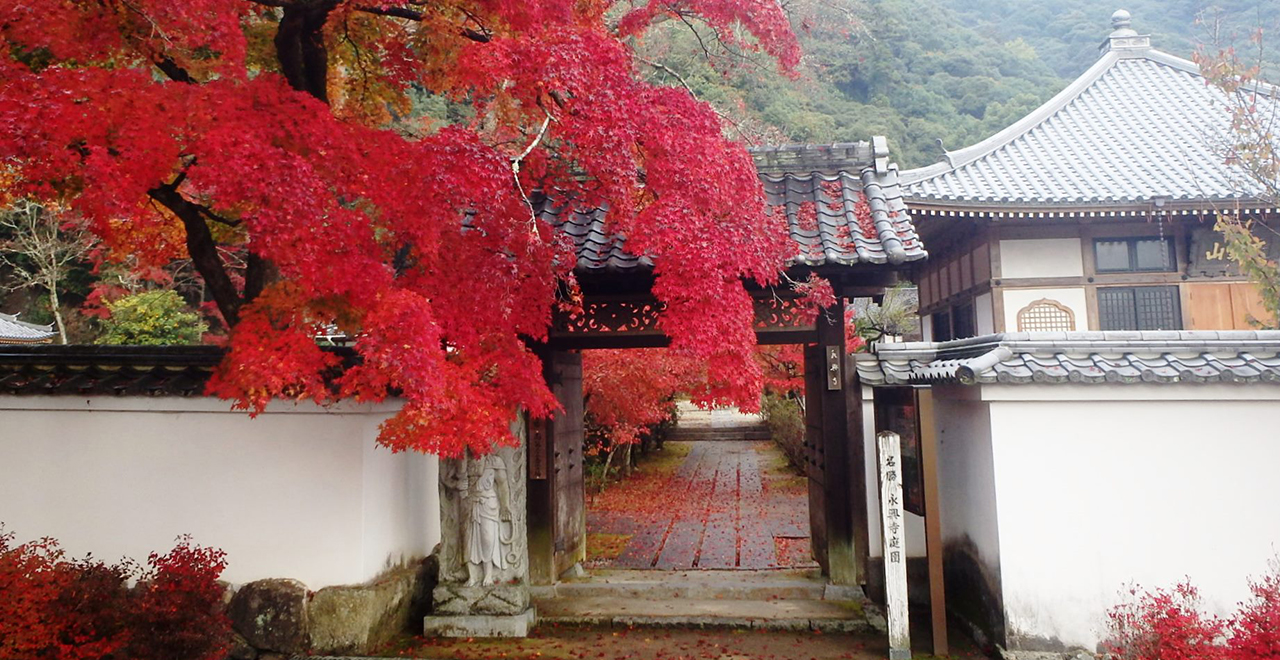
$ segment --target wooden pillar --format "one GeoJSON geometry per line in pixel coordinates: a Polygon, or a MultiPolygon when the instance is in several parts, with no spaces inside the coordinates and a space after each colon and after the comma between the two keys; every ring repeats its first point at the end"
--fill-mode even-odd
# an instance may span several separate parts
{"type": "Polygon", "coordinates": [[[949,653],[948,635],[946,617],[943,553],[941,534],[941,513],[938,474],[938,442],[932,389],[917,390],[923,481],[924,485],[926,541],[930,592],[931,619],[933,638],[933,655],[944,656],[949,653]]]}
{"type": "Polygon", "coordinates": [[[538,352],[544,363],[544,377],[563,410],[548,420],[531,420],[529,436],[528,528],[530,581],[534,584],[553,584],[563,572],[585,558],[585,496],[582,459],[583,427],[582,363],[580,354],[566,351],[543,350],[538,352]]]}
{"type": "MultiPolygon", "coordinates": [[[[821,381],[811,376],[806,379],[806,403],[814,408],[810,412],[812,421],[819,425],[821,484],[811,479],[811,488],[821,488],[821,502],[811,495],[811,508],[815,503],[822,507],[824,559],[823,566],[832,584],[853,585],[866,583],[868,534],[865,456],[862,434],[861,386],[845,352],[844,329],[844,305],[843,300],[835,306],[824,310],[817,320],[817,345],[806,350],[806,375],[814,374],[821,365],[823,377],[821,381]]],[[[817,514],[811,510],[811,518],[817,514]]]]}

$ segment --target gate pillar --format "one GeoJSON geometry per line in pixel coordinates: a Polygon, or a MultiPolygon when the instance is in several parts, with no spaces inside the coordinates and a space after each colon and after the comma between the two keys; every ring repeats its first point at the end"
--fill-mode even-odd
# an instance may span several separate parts
{"type": "Polygon", "coordinates": [[[842,299],[837,305],[824,309],[817,319],[817,343],[805,347],[806,439],[810,496],[811,537],[815,556],[833,584],[854,585],[865,583],[868,547],[867,499],[862,420],[861,387],[855,370],[848,368],[844,329],[844,304],[842,299]]]}
{"type": "Polygon", "coordinates": [[[546,349],[539,351],[544,367],[544,377],[563,410],[548,420],[530,420],[529,450],[530,460],[528,509],[530,580],[532,584],[550,585],[576,564],[586,559],[585,490],[582,453],[584,441],[582,373],[582,354],[568,351],[546,349]]]}

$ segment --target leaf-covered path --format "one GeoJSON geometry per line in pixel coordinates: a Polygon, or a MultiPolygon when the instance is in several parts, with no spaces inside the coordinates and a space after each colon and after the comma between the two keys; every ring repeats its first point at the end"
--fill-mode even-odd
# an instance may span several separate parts
{"type": "Polygon", "coordinates": [[[805,481],[789,472],[784,456],[772,442],[699,441],[695,442],[668,442],[657,458],[641,462],[639,473],[611,487],[588,504],[588,551],[596,567],[679,570],[698,569],[759,569],[813,565],[809,555],[807,494],[805,481]]]}

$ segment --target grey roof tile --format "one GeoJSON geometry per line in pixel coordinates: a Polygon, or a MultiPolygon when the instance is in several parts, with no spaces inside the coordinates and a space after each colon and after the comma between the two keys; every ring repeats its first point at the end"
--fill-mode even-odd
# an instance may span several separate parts
{"type": "MultiPolygon", "coordinates": [[[[1193,62],[1148,48],[1107,51],[1088,71],[1035,111],[982,142],[947,154],[948,161],[901,173],[903,189],[910,202],[1026,205],[1031,206],[1093,205],[1146,202],[1158,197],[1179,201],[1227,200],[1257,197],[1263,190],[1238,167],[1226,165],[1216,146],[1230,133],[1225,94],[1206,82],[1193,62]]],[[[1262,111],[1276,103],[1274,87],[1263,86],[1262,111]]]]}
{"type": "Polygon", "coordinates": [[[56,335],[51,326],[28,323],[18,320],[16,316],[4,314],[0,314],[0,343],[11,344],[33,344],[50,342],[56,335]]]}
{"type": "MultiPolygon", "coordinates": [[[[873,164],[871,146],[866,143],[828,145],[797,145],[753,150],[769,211],[785,215],[789,234],[795,246],[789,263],[808,266],[870,264],[896,264],[924,259],[927,255],[903,200],[896,166],[873,164]]],[[[562,230],[572,240],[577,256],[577,268],[584,271],[623,270],[654,266],[649,257],[631,255],[626,249],[625,239],[609,229],[604,208],[573,208],[555,196],[538,200],[538,217],[562,230]]],[[[875,163],[883,155],[876,151],[875,163]]]]}
{"type": "Polygon", "coordinates": [[[965,384],[1000,383],[1194,383],[1207,382],[1280,384],[1280,331],[1254,331],[1232,334],[1226,339],[1209,339],[1214,334],[1198,331],[1175,331],[1146,334],[1126,332],[1008,333],[939,343],[874,344],[874,355],[859,359],[858,372],[865,382],[875,385],[957,382],[965,384]]]}

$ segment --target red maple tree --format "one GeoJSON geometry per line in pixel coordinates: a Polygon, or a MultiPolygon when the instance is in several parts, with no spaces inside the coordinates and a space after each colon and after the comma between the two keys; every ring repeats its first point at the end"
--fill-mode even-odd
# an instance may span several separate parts
{"type": "Polygon", "coordinates": [[[653,23],[672,18],[705,23],[725,42],[764,50],[788,70],[798,62],[798,45],[776,0],[660,0],[620,4],[605,0],[183,0],[0,0],[0,176],[8,195],[60,201],[84,216],[117,259],[147,269],[189,255],[230,331],[230,351],[208,389],[256,412],[274,398],[376,400],[398,391],[406,404],[381,430],[383,445],[451,456],[512,440],[507,425],[516,406],[544,416],[555,406],[527,340],[545,339],[555,296],[572,282],[573,258],[564,240],[534,214],[533,191],[547,191],[589,205],[608,204],[611,228],[627,236],[629,249],[652,256],[656,266],[654,293],[665,306],[662,323],[676,353],[704,363],[714,400],[754,399],[761,373],[752,358],[751,302],[741,283],[746,277],[770,284],[784,261],[786,232],[765,211],[755,169],[746,151],[723,136],[716,113],[683,89],[649,85],[639,77],[631,47],[653,23]],[[333,323],[355,338],[359,365],[343,370],[332,388],[337,358],[316,346],[317,326],[333,323]],[[449,99],[473,118],[440,128],[412,112],[414,101],[428,96],[449,99]]]}

